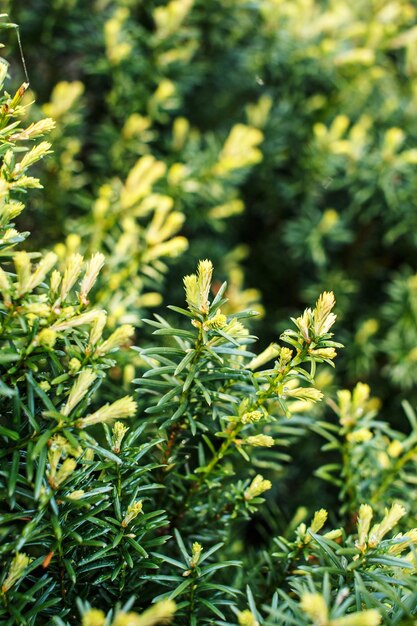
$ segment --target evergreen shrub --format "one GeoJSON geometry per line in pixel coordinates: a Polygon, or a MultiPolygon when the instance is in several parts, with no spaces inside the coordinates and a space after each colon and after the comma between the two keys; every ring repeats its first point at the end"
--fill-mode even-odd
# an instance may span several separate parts
{"type": "MultiPolygon", "coordinates": [[[[267,158],[267,118],[277,121],[273,97],[255,102],[238,76],[218,90],[220,104],[207,109],[199,132],[197,119],[207,101],[208,77],[222,78],[205,65],[201,47],[206,46],[214,64],[219,56],[254,64],[259,88],[267,79],[255,65],[289,49],[303,56],[302,70],[314,78],[317,59],[342,52],[320,41],[327,28],[350,28],[352,41],[367,36],[377,52],[396,64],[395,50],[413,45],[413,35],[406,31],[414,14],[408,3],[388,3],[391,11],[371,33],[359,28],[354,7],[333,3],[322,13],[313,11],[314,3],[250,2],[203,3],[175,0],[166,4],[95,2],[92,12],[79,5],[87,24],[102,23],[106,56],[95,55],[96,38],[74,40],[74,64],[109,90],[94,116],[79,103],[84,87],[78,80],[58,83],[44,111],[58,121],[30,111],[27,83],[0,97],[0,365],[1,623],[7,625],[150,626],[154,624],[256,626],[289,625],[340,626],[412,625],[417,619],[416,495],[417,417],[407,401],[395,424],[382,418],[380,402],[362,381],[333,393],[331,369],[338,352],[357,354],[352,333],[340,330],[346,349],[333,336],[335,295],[330,290],[332,268],[314,245],[310,267],[319,266],[329,286],[268,345],[258,349],[251,325],[259,293],[242,288],[242,248],[220,260],[239,240],[226,223],[244,207],[242,198],[256,195],[247,178],[255,165],[267,191],[273,174],[292,188],[291,178],[267,158]],[[144,319],[145,310],[160,303],[170,257],[181,254],[188,245],[184,233],[189,235],[196,267],[184,277],[185,303],[170,273],[167,290],[175,304],[144,319]],[[230,286],[213,275],[213,263],[198,252],[209,244],[230,286]],[[248,120],[223,128],[234,116],[234,98],[247,104],[248,120]],[[197,103],[192,121],[172,113],[194,95],[197,103]],[[48,230],[28,239],[26,229],[43,216],[48,230]],[[155,52],[134,65],[134,45],[155,52]],[[39,163],[45,156],[45,192],[39,192],[39,163]],[[276,23],[284,20],[287,38],[277,42],[276,23]],[[34,198],[28,218],[23,212],[27,193],[34,198]],[[216,234],[199,238],[207,220],[216,234]],[[178,83],[160,74],[167,70],[180,73],[178,83]],[[138,111],[140,98],[147,102],[147,117],[138,111]],[[68,219],[52,221],[54,207],[68,219]],[[319,39],[303,49],[309,32],[319,39]],[[255,42],[247,41],[258,19],[255,42]],[[197,74],[186,72],[193,57],[197,74]],[[45,136],[55,138],[55,155],[45,136]],[[148,83],[138,81],[137,72],[148,76],[148,83]],[[154,75],[150,61],[161,69],[154,75]]],[[[405,320],[413,330],[412,312],[401,318],[402,287],[412,289],[413,275],[405,268],[404,277],[393,282],[387,316],[396,314],[399,336],[405,320]]],[[[28,5],[21,12],[41,20],[49,10],[66,34],[84,22],[60,21],[66,10],[79,6],[78,1],[39,3],[37,18],[28,5]]],[[[347,46],[341,66],[372,65],[372,49],[347,46]]],[[[337,154],[346,158],[349,146],[341,138],[350,124],[340,118],[329,134],[342,143],[337,154]]],[[[293,155],[301,162],[328,135],[323,122],[314,131],[317,143],[293,155]]],[[[330,244],[354,245],[354,219],[330,244]]],[[[283,241],[305,236],[293,219],[287,224],[283,241]]],[[[355,331],[370,343],[375,315],[355,331]]],[[[319,283],[316,278],[294,298],[301,301],[319,283]]],[[[342,310],[349,312],[344,284],[340,279],[342,310]]],[[[8,75],[7,62],[0,62],[1,88],[8,75]]],[[[332,209],[319,218],[338,225],[332,209]]],[[[2,28],[15,33],[13,25],[3,21],[2,28]]],[[[403,378],[394,367],[392,380],[403,378]]],[[[85,97],[101,99],[98,90],[85,97]]]]}
{"type": "MultiPolygon", "coordinates": [[[[149,307],[180,298],[175,277],[192,271],[197,260],[209,256],[239,304],[245,299],[257,304],[262,299],[267,314],[256,333],[271,342],[285,327],[283,320],[314,300],[321,291],[332,289],[336,296],[343,340],[351,346],[339,362],[339,384],[353,385],[365,376],[382,400],[386,418],[394,409],[392,399],[402,393],[415,403],[417,321],[415,301],[416,249],[416,67],[415,2],[402,0],[352,2],[292,0],[91,0],[3,0],[12,20],[20,24],[29,74],[41,109],[58,122],[53,133],[54,153],[43,165],[44,190],[32,195],[31,212],[24,218],[40,247],[55,240],[62,256],[74,249],[88,255],[100,249],[108,258],[102,277],[119,296],[101,290],[111,320],[136,324],[149,307]],[[144,205],[134,211],[120,198],[131,171],[131,182],[141,176],[144,205]],[[43,229],[34,229],[34,216],[45,215],[43,229]],[[169,267],[175,267],[163,287],[162,279],[169,267]]],[[[15,35],[7,39],[15,50],[15,75],[21,66],[15,35]]]]}

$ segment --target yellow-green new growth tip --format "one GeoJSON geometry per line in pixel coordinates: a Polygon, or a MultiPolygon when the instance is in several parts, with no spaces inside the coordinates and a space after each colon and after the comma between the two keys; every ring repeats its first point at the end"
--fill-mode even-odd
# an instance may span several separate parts
{"type": "Polygon", "coordinates": [[[310,526],[310,530],[314,533],[317,533],[323,527],[326,522],[328,516],[328,512],[324,509],[320,509],[319,511],[315,512],[313,519],[310,526]]]}
{"type": "Polygon", "coordinates": [[[64,460],[64,461],[60,467],[54,478],[50,477],[49,482],[52,488],[56,489],[64,482],[65,482],[74,471],[77,464],[76,460],[72,458],[69,458],[64,460]]]}
{"type": "Polygon", "coordinates": [[[377,626],[381,623],[382,617],[376,609],[370,609],[357,612],[334,619],[329,622],[329,626],[377,626]]]}
{"type": "Polygon", "coordinates": [[[286,392],[287,397],[296,398],[308,401],[315,402],[319,402],[323,397],[323,393],[317,389],[312,387],[308,388],[298,387],[294,389],[288,389],[286,392]]]}
{"type": "Polygon", "coordinates": [[[103,611],[99,609],[92,608],[87,611],[83,616],[82,621],[82,626],[104,626],[106,617],[103,611]]]}
{"type": "Polygon", "coordinates": [[[95,253],[87,264],[86,272],[80,286],[80,296],[79,296],[81,304],[85,305],[89,303],[87,297],[93,286],[96,280],[98,275],[104,264],[105,258],[103,254],[99,253],[95,253]]]}
{"type": "Polygon", "coordinates": [[[81,254],[76,253],[71,255],[66,263],[61,285],[60,298],[63,302],[64,301],[75,283],[81,272],[83,263],[83,258],[81,254]]]}
{"type": "Polygon", "coordinates": [[[189,275],[184,277],[184,284],[186,296],[186,300],[191,312],[207,315],[209,311],[209,297],[213,268],[212,262],[206,259],[199,262],[196,274],[189,275]]]}
{"type": "Polygon", "coordinates": [[[84,397],[93,383],[97,379],[97,374],[91,369],[86,369],[79,373],[76,380],[71,389],[69,396],[65,405],[61,411],[62,415],[68,416],[84,397]]]}
{"type": "Polygon", "coordinates": [[[124,518],[121,523],[121,526],[124,528],[139,515],[139,514],[143,512],[143,507],[142,500],[139,500],[129,505],[127,512],[124,518]]]}
{"type": "Polygon", "coordinates": [[[253,614],[250,610],[245,610],[240,612],[239,612],[237,616],[238,618],[238,622],[239,626],[259,626],[259,622],[258,622],[253,614]]]}
{"type": "MultiPolygon", "coordinates": [[[[247,366],[248,369],[255,370],[275,358],[279,355],[282,349],[279,345],[275,343],[271,343],[265,350],[251,360],[247,366]]],[[[291,353],[291,350],[288,351],[291,353]]]]}
{"type": "Polygon", "coordinates": [[[111,625],[112,626],[152,626],[168,624],[171,622],[176,610],[176,605],[174,601],[170,600],[161,600],[140,615],[133,612],[128,612],[128,613],[121,611],[117,613],[111,625]]]}
{"type": "Polygon", "coordinates": [[[397,542],[389,548],[389,553],[394,555],[398,555],[402,553],[406,548],[413,546],[417,544],[417,528],[414,528],[404,534],[400,533],[393,538],[397,542]]]}
{"type": "Polygon", "coordinates": [[[256,435],[247,437],[244,443],[254,447],[270,447],[274,445],[274,440],[271,436],[267,435],[260,434],[256,435]]]}
{"type": "Polygon", "coordinates": [[[190,567],[194,569],[197,565],[199,561],[203,549],[202,545],[197,542],[194,542],[192,546],[192,554],[190,562],[190,567]]]}
{"type": "Polygon", "coordinates": [[[262,419],[262,418],[266,416],[266,412],[265,412],[261,410],[252,410],[254,411],[245,412],[240,418],[240,422],[245,425],[255,423],[262,419]]]}
{"type": "Polygon", "coordinates": [[[125,324],[116,329],[110,336],[107,340],[104,341],[101,345],[96,348],[95,355],[98,356],[102,356],[122,346],[131,338],[135,331],[134,327],[131,325],[125,324]]]}
{"type": "Polygon", "coordinates": [[[335,304],[335,298],[333,292],[323,292],[319,297],[316,303],[316,306],[313,313],[313,331],[315,336],[318,337],[328,333],[330,329],[336,320],[336,315],[331,312],[335,304]]]}
{"type": "Polygon", "coordinates": [[[57,256],[52,252],[49,253],[41,260],[32,273],[32,267],[29,254],[23,250],[15,254],[13,258],[17,276],[17,292],[19,296],[29,293],[42,282],[47,274],[56,262],[57,256]]]}
{"type": "Polygon", "coordinates": [[[378,626],[381,621],[381,616],[378,611],[373,609],[361,611],[353,613],[333,619],[329,619],[329,610],[322,594],[306,592],[301,596],[300,607],[309,618],[314,626],[378,626]]]}
{"type": "Polygon", "coordinates": [[[373,526],[369,534],[368,546],[372,548],[376,547],[387,533],[395,527],[398,522],[406,513],[406,509],[401,505],[397,503],[392,505],[390,510],[386,509],[384,517],[380,523],[373,526]]]}
{"type": "Polygon", "coordinates": [[[328,609],[323,596],[319,593],[313,593],[307,592],[302,595],[300,605],[302,610],[312,621],[315,626],[328,626],[328,609]]]}
{"type": "Polygon", "coordinates": [[[121,444],[124,437],[129,428],[125,426],[122,422],[118,421],[114,424],[112,431],[112,451],[119,455],[121,448],[121,444]]]}
{"type": "Polygon", "coordinates": [[[90,333],[89,342],[91,346],[94,346],[101,340],[104,328],[106,324],[107,317],[107,313],[104,311],[99,311],[96,316],[93,322],[90,333]]]}
{"type": "Polygon", "coordinates": [[[272,487],[272,483],[268,480],[264,479],[262,475],[258,474],[252,481],[251,483],[244,493],[244,497],[246,501],[249,501],[263,493],[268,490],[272,487]]]}
{"type": "Polygon", "coordinates": [[[131,417],[135,415],[137,407],[136,403],[131,396],[126,396],[111,404],[107,404],[102,407],[93,413],[83,418],[79,419],[76,423],[78,428],[85,428],[92,425],[100,423],[106,423],[114,419],[121,419],[131,417]]]}
{"type": "Polygon", "coordinates": [[[358,539],[356,543],[356,547],[357,547],[362,551],[366,550],[366,546],[368,537],[369,530],[373,515],[373,511],[371,506],[367,504],[361,504],[359,508],[358,519],[357,523],[358,535],[358,539]]]}
{"type": "Polygon", "coordinates": [[[5,593],[23,576],[25,570],[32,560],[29,556],[24,553],[17,552],[11,563],[7,576],[2,585],[2,592],[5,593]]]}

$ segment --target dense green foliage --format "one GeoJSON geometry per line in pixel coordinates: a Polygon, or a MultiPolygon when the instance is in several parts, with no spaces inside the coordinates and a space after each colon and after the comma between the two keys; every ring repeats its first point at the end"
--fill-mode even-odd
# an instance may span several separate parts
{"type": "Polygon", "coordinates": [[[202,625],[409,626],[417,621],[417,500],[416,495],[417,427],[412,386],[417,378],[417,331],[414,192],[416,181],[414,55],[416,51],[415,6],[407,1],[317,2],[310,0],[194,0],[7,1],[10,18],[19,22],[31,85],[11,82],[24,69],[14,26],[2,15],[2,37],[16,52],[10,79],[5,59],[0,64],[0,150],[0,623],[7,625],[103,626],[202,625]],[[281,319],[306,303],[316,303],[288,323],[281,319]],[[335,291],[339,314],[333,339],[335,291]],[[372,396],[364,375],[384,401],[372,396]]]}
{"type": "MultiPolygon", "coordinates": [[[[53,156],[46,162],[45,191],[33,197],[27,229],[32,231],[33,215],[45,215],[45,226],[35,235],[40,245],[70,235],[68,246],[95,252],[100,247],[110,258],[103,276],[113,275],[113,284],[127,293],[111,304],[117,319],[130,315],[140,319],[142,310],[159,299],[141,294],[151,286],[142,259],[150,256],[145,247],[156,240],[146,232],[150,216],[158,213],[158,246],[163,242],[165,256],[179,255],[185,248],[184,236],[190,241],[190,253],[180,261],[180,274],[192,271],[191,261],[210,255],[221,276],[241,288],[243,266],[248,284],[260,290],[267,315],[257,332],[270,341],[283,329],[282,318],[310,302],[322,289],[334,289],[346,343],[350,345],[338,370],[350,384],[365,376],[386,400],[403,388],[409,391],[417,380],[415,282],[416,222],[414,202],[416,188],[415,59],[416,54],[415,3],[402,0],[356,2],[296,0],[184,0],[169,3],[156,0],[34,0],[7,0],[6,5],[13,20],[20,23],[30,79],[45,112],[57,119],[53,156]],[[143,195],[163,194],[165,203],[172,203],[175,217],[152,198],[133,216],[120,199],[121,187],[138,159],[146,156],[143,195]]],[[[20,60],[14,35],[8,39],[16,49],[15,68],[20,71],[20,60]]],[[[172,298],[174,280],[167,284],[172,298]]]]}

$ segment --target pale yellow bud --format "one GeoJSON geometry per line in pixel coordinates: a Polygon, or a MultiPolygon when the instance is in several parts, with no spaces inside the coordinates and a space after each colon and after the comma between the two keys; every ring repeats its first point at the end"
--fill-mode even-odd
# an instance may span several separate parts
{"type": "Polygon", "coordinates": [[[203,329],[207,331],[213,329],[215,330],[222,329],[226,326],[227,322],[227,316],[221,313],[220,309],[218,309],[215,314],[212,318],[205,321],[203,325],[203,329]]]}
{"type": "Polygon", "coordinates": [[[134,113],[128,117],[123,127],[122,132],[123,137],[129,140],[136,137],[141,137],[142,133],[144,138],[153,136],[145,131],[149,130],[152,125],[152,122],[150,118],[141,115],[137,113],[134,113]]]}
{"type": "Polygon", "coordinates": [[[52,130],[53,130],[56,124],[55,121],[49,118],[45,118],[37,122],[30,124],[26,129],[20,130],[17,134],[12,135],[11,139],[15,140],[26,140],[35,138],[44,134],[48,134],[52,130]]]}
{"type": "Polygon", "coordinates": [[[41,159],[46,155],[50,153],[51,143],[44,141],[38,144],[26,153],[19,164],[17,164],[16,169],[23,171],[41,159]]]}
{"type": "Polygon", "coordinates": [[[119,348],[128,342],[128,341],[133,335],[135,331],[134,327],[126,324],[121,326],[112,333],[109,338],[96,348],[95,355],[98,356],[102,356],[114,350],[119,348]]]}
{"type": "Polygon", "coordinates": [[[293,356],[293,353],[291,349],[286,347],[282,347],[279,354],[278,369],[281,371],[283,371],[287,365],[291,360],[293,356]]]}
{"type": "Polygon", "coordinates": [[[66,253],[75,253],[79,248],[81,244],[81,239],[79,235],[75,233],[71,233],[67,236],[66,241],[66,253]]]}
{"type": "Polygon", "coordinates": [[[151,192],[152,186],[155,182],[165,174],[166,168],[165,163],[158,161],[151,155],[145,155],[139,159],[130,171],[120,196],[121,208],[126,209],[132,207],[140,200],[146,196],[151,192]]]}
{"type": "Polygon", "coordinates": [[[96,310],[91,310],[63,321],[59,321],[54,324],[51,328],[56,331],[61,331],[66,330],[88,324],[94,322],[100,312],[96,310]]]}
{"type": "Polygon", "coordinates": [[[252,481],[251,483],[244,493],[245,500],[249,501],[257,497],[272,487],[272,483],[268,480],[265,480],[262,475],[258,474],[252,481]]]}
{"type": "Polygon", "coordinates": [[[169,240],[148,248],[143,255],[143,262],[148,262],[165,257],[174,258],[182,254],[188,248],[188,242],[186,238],[182,236],[176,236],[169,240]]]}
{"type": "Polygon", "coordinates": [[[323,397],[323,393],[317,389],[313,388],[308,388],[298,387],[294,389],[289,389],[285,392],[288,397],[292,398],[296,398],[308,401],[316,402],[320,401],[323,397]]]}
{"type": "Polygon", "coordinates": [[[49,476],[48,480],[50,484],[53,489],[57,489],[74,471],[77,464],[75,459],[71,458],[67,458],[63,462],[58,471],[54,477],[49,476]]]}
{"type": "Polygon", "coordinates": [[[369,441],[373,436],[373,432],[368,429],[363,428],[347,433],[346,437],[347,441],[354,443],[361,443],[369,441]]]}
{"type": "Polygon", "coordinates": [[[252,165],[262,160],[262,154],[257,146],[262,142],[264,137],[262,132],[258,129],[253,127],[241,124],[236,124],[230,132],[219,156],[219,161],[213,169],[214,173],[220,176],[226,175],[231,171],[252,165]]]}
{"type": "Polygon", "coordinates": [[[10,200],[7,204],[0,206],[0,216],[5,217],[7,216],[8,221],[15,219],[19,215],[21,214],[25,207],[25,206],[22,202],[18,202],[14,200],[10,200]]]}
{"type": "Polygon", "coordinates": [[[82,460],[87,462],[89,463],[93,461],[94,459],[95,454],[93,449],[91,448],[87,448],[84,453],[83,458],[82,460]]]}
{"type": "Polygon", "coordinates": [[[336,317],[331,311],[335,304],[335,300],[333,292],[323,292],[320,296],[316,303],[316,306],[313,313],[313,331],[316,337],[319,337],[329,332],[330,328],[334,324],[336,317]]]}
{"type": "Polygon", "coordinates": [[[253,614],[250,610],[239,611],[237,617],[239,626],[259,626],[259,622],[258,622],[253,614]]]}
{"type": "Polygon", "coordinates": [[[79,373],[75,382],[72,387],[68,398],[66,404],[61,411],[62,415],[68,416],[84,397],[93,383],[97,378],[97,374],[91,369],[86,369],[79,373]]]}
{"type": "Polygon", "coordinates": [[[343,533],[341,529],[334,529],[323,534],[323,537],[330,540],[335,541],[341,537],[342,537],[343,533]]]}
{"type": "Polygon", "coordinates": [[[78,500],[82,498],[84,496],[85,492],[84,490],[75,490],[77,491],[70,492],[70,493],[65,496],[73,500],[78,500]]]}
{"type": "Polygon", "coordinates": [[[62,280],[60,296],[61,300],[65,300],[68,294],[75,283],[81,272],[83,263],[83,258],[81,254],[75,253],[70,256],[66,264],[62,280]]]}
{"type": "Polygon", "coordinates": [[[249,333],[247,327],[246,329],[240,321],[233,317],[223,329],[225,333],[235,338],[246,337],[249,333]]]}
{"type": "Polygon", "coordinates": [[[53,347],[56,341],[57,337],[57,333],[53,329],[49,328],[43,328],[35,338],[35,343],[39,345],[51,348],[53,347]]]}
{"type": "Polygon", "coordinates": [[[343,616],[330,621],[328,626],[377,626],[381,623],[382,617],[378,611],[374,609],[370,609],[362,611],[343,616]]]}
{"type": "Polygon", "coordinates": [[[301,596],[300,606],[303,611],[313,622],[315,626],[328,626],[328,609],[323,596],[318,593],[312,593],[306,592],[301,596]]]}
{"type": "Polygon", "coordinates": [[[199,297],[199,309],[201,313],[207,314],[209,310],[209,295],[213,270],[213,266],[211,261],[206,259],[199,261],[197,272],[198,279],[199,297]]]}
{"type": "Polygon", "coordinates": [[[121,526],[124,528],[134,519],[141,513],[142,513],[143,505],[141,500],[138,501],[133,503],[134,504],[129,505],[127,512],[124,518],[121,523],[121,526]]]}
{"type": "Polygon", "coordinates": [[[153,626],[166,624],[170,623],[174,615],[176,608],[174,601],[170,600],[160,600],[139,616],[137,613],[119,611],[116,615],[111,626],[153,626]]]}
{"type": "Polygon", "coordinates": [[[392,440],[387,449],[387,451],[388,455],[392,458],[398,458],[401,454],[403,450],[403,447],[400,441],[396,440],[392,440]]]}
{"type": "Polygon", "coordinates": [[[271,436],[267,435],[259,434],[261,435],[250,436],[243,442],[251,446],[258,447],[270,447],[274,445],[274,440],[271,436]]]}
{"type": "Polygon", "coordinates": [[[175,151],[178,151],[182,149],[185,143],[189,130],[189,123],[187,119],[183,117],[179,117],[174,120],[172,134],[173,132],[172,146],[175,151]]]}
{"type": "Polygon", "coordinates": [[[129,428],[125,426],[122,422],[118,421],[114,424],[112,431],[112,451],[119,455],[121,448],[121,444],[124,437],[129,428]]]}
{"type": "Polygon", "coordinates": [[[74,105],[84,91],[84,85],[79,81],[68,82],[66,81],[62,81],[57,83],[52,92],[51,99],[49,103],[43,105],[43,110],[46,115],[48,115],[56,120],[66,114],[74,105]]]}
{"type": "Polygon", "coordinates": [[[197,272],[197,274],[189,275],[184,277],[184,284],[186,295],[186,301],[191,311],[207,314],[209,311],[209,301],[208,299],[210,290],[213,266],[210,260],[199,261],[197,272]]]}
{"type": "Polygon", "coordinates": [[[95,253],[87,264],[86,272],[80,286],[80,301],[83,305],[88,304],[87,297],[95,282],[99,273],[103,266],[105,261],[104,255],[100,253],[95,253]]]}
{"type": "Polygon", "coordinates": [[[24,571],[32,561],[30,557],[24,553],[17,552],[11,563],[7,576],[2,585],[2,590],[4,594],[24,575],[24,571]]]}
{"type": "Polygon", "coordinates": [[[295,324],[298,328],[302,336],[306,341],[309,340],[309,336],[312,319],[312,312],[310,308],[307,308],[301,316],[293,320],[295,324]]]}
{"type": "Polygon", "coordinates": [[[44,279],[47,274],[56,262],[57,260],[57,256],[54,252],[49,252],[38,264],[35,268],[35,270],[31,276],[25,291],[31,291],[41,283],[44,279]]]}
{"type": "Polygon", "coordinates": [[[212,219],[225,219],[230,217],[236,215],[243,213],[245,206],[242,200],[238,199],[235,199],[220,205],[213,206],[208,213],[208,216],[212,219]]]}
{"type": "Polygon", "coordinates": [[[337,356],[337,352],[336,351],[333,347],[328,347],[330,348],[325,348],[313,349],[309,350],[309,355],[314,356],[325,359],[333,359],[337,356]]]}
{"type": "Polygon", "coordinates": [[[320,509],[319,511],[315,512],[313,519],[310,526],[310,530],[314,533],[317,533],[324,525],[326,521],[328,516],[328,512],[324,509],[320,509]]]}
{"type": "Polygon", "coordinates": [[[30,258],[28,253],[24,251],[20,251],[15,254],[13,258],[15,266],[17,277],[17,289],[20,296],[28,291],[31,274],[31,265],[30,258]]]}
{"type": "Polygon", "coordinates": [[[165,39],[177,32],[190,10],[193,4],[193,0],[172,0],[165,5],[155,8],[153,15],[156,25],[156,36],[160,39],[165,39]]]}
{"type": "Polygon", "coordinates": [[[406,136],[403,130],[397,127],[394,127],[387,130],[384,137],[383,154],[385,158],[389,157],[395,153],[404,141],[406,136]]]}
{"type": "Polygon", "coordinates": [[[74,357],[68,362],[69,370],[70,374],[75,375],[81,368],[81,364],[80,360],[75,357],[74,357]]]}
{"type": "Polygon", "coordinates": [[[167,79],[163,79],[159,84],[155,92],[152,97],[152,102],[156,104],[162,104],[164,103],[175,94],[176,90],[175,84],[171,81],[167,79]]]}
{"type": "Polygon", "coordinates": [[[384,519],[378,524],[374,525],[369,534],[368,546],[372,548],[376,547],[383,538],[398,522],[406,513],[406,509],[401,505],[397,503],[392,505],[390,510],[386,509],[384,519]]]}
{"type": "Polygon", "coordinates": [[[404,534],[400,533],[393,538],[397,542],[389,548],[389,553],[394,555],[398,555],[402,553],[405,549],[413,545],[417,544],[417,528],[414,528],[404,534]]]}
{"type": "Polygon", "coordinates": [[[103,331],[106,324],[107,316],[106,311],[99,311],[96,316],[92,325],[90,333],[89,342],[94,347],[102,337],[103,331]]]}
{"type": "Polygon", "coordinates": [[[194,569],[197,565],[199,561],[203,547],[198,542],[194,542],[192,546],[192,556],[190,562],[190,567],[194,569]]]}
{"type": "Polygon", "coordinates": [[[271,360],[277,357],[280,353],[281,349],[279,345],[275,343],[272,343],[261,353],[257,356],[253,358],[247,366],[248,369],[255,370],[271,360]]]}
{"type": "Polygon", "coordinates": [[[8,276],[5,271],[1,268],[0,269],[0,291],[3,295],[4,296],[8,296],[11,286],[11,284],[8,276]]]}
{"type": "Polygon", "coordinates": [[[271,108],[273,104],[273,100],[270,96],[266,95],[262,95],[256,103],[250,104],[246,106],[246,113],[249,123],[253,126],[260,128],[264,126],[268,118],[271,108]]]}
{"type": "Polygon", "coordinates": [[[155,307],[159,306],[162,302],[162,298],[160,293],[154,292],[150,292],[141,295],[138,300],[138,306],[146,308],[151,307],[155,307]]]}
{"type": "Polygon", "coordinates": [[[368,537],[368,534],[373,515],[373,511],[371,506],[367,504],[361,504],[359,508],[357,524],[358,535],[358,539],[356,543],[356,547],[362,551],[366,550],[366,545],[368,537]]]}
{"type": "Polygon", "coordinates": [[[78,428],[85,428],[98,423],[105,423],[114,419],[121,419],[135,416],[137,407],[136,403],[131,396],[126,396],[118,400],[111,404],[107,404],[102,407],[93,413],[82,419],[78,420],[76,424],[78,428]]]}
{"type": "Polygon", "coordinates": [[[57,293],[62,278],[61,274],[58,270],[54,270],[51,275],[50,280],[50,286],[51,296],[54,297],[57,293]]]}
{"type": "Polygon", "coordinates": [[[354,409],[362,408],[368,400],[370,393],[370,389],[369,385],[359,382],[355,387],[353,391],[352,398],[352,402],[354,409]]]}
{"type": "Polygon", "coordinates": [[[264,417],[265,417],[265,413],[261,410],[253,410],[255,411],[245,412],[240,418],[240,422],[243,424],[249,424],[258,422],[258,421],[264,417]]]}
{"type": "Polygon", "coordinates": [[[193,309],[198,309],[199,299],[198,281],[196,274],[191,274],[188,276],[184,276],[185,299],[187,300],[188,308],[192,310],[193,309]]]}
{"type": "Polygon", "coordinates": [[[106,618],[105,614],[102,610],[96,609],[90,609],[86,612],[85,612],[82,618],[82,626],[104,626],[106,618]]]}

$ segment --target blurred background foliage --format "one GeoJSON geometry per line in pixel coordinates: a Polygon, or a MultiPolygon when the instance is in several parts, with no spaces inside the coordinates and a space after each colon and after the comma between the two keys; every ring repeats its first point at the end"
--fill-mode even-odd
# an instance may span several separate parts
{"type": "MultiPolygon", "coordinates": [[[[365,378],[390,411],[403,392],[412,401],[417,400],[413,387],[417,381],[417,213],[415,209],[417,149],[417,49],[416,4],[403,0],[319,1],[307,0],[145,0],[6,0],[6,10],[20,29],[32,89],[26,100],[36,98],[39,117],[46,113],[58,122],[53,135],[54,154],[41,165],[44,190],[34,193],[22,228],[33,231],[32,247],[53,245],[62,259],[69,252],[91,253],[100,250],[108,257],[97,299],[109,310],[109,323],[138,323],[148,308],[179,299],[176,277],[190,271],[198,258],[211,257],[221,278],[228,278],[231,309],[249,305],[267,312],[253,330],[265,342],[276,339],[284,320],[326,288],[335,291],[347,349],[338,368],[345,387],[365,378]],[[168,272],[163,288],[154,289],[168,272]]],[[[16,85],[24,76],[15,34],[9,33],[7,54],[12,58],[16,85]]]]}

